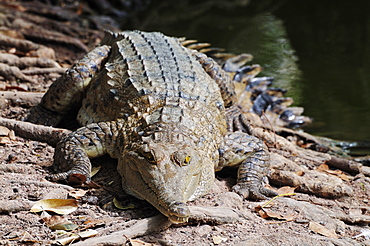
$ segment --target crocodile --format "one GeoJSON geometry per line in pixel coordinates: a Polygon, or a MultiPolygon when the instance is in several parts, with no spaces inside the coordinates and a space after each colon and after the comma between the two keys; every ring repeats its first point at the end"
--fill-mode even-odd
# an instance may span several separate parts
{"type": "Polygon", "coordinates": [[[249,134],[248,122],[238,106],[233,82],[223,69],[214,60],[203,53],[184,47],[178,38],[170,37],[158,32],[126,31],[118,33],[107,32],[101,43],[52,84],[38,105],[32,109],[27,121],[39,124],[55,126],[73,110],[78,110],[77,120],[82,127],[74,131],[58,143],[55,150],[53,167],[57,173],[48,177],[55,182],[63,180],[73,183],[90,183],[91,159],[107,154],[118,160],[117,170],[122,178],[122,186],[125,192],[140,199],[146,200],[174,223],[186,222],[191,214],[186,202],[192,201],[208,193],[215,179],[215,172],[226,166],[238,166],[237,182],[231,189],[246,199],[264,199],[277,193],[263,186],[263,180],[269,168],[269,152],[264,142],[249,134]]]}

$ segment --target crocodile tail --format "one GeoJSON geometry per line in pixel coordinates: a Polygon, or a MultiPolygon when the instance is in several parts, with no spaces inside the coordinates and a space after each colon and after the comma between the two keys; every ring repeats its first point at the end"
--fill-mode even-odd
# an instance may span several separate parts
{"type": "Polygon", "coordinates": [[[294,128],[311,123],[312,118],[302,115],[304,109],[300,107],[292,107],[293,99],[289,97],[285,97],[286,90],[272,87],[274,78],[270,77],[256,77],[263,70],[259,64],[245,65],[252,60],[253,56],[249,54],[241,54],[237,55],[227,52],[223,49],[211,47],[210,43],[200,43],[195,40],[188,40],[180,38],[181,44],[189,49],[193,49],[205,54],[216,61],[234,81],[239,107],[240,105],[245,113],[251,113],[259,116],[262,121],[268,122],[268,124],[292,128],[294,128]]]}

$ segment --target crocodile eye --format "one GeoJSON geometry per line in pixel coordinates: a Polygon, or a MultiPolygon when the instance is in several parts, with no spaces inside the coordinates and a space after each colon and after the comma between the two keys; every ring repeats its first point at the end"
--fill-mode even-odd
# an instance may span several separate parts
{"type": "Polygon", "coordinates": [[[148,145],[146,144],[145,144],[141,146],[140,147],[137,151],[137,154],[142,157],[150,163],[152,164],[156,164],[156,159],[154,153],[154,151],[150,149],[148,145]]]}
{"type": "Polygon", "coordinates": [[[151,152],[141,151],[139,151],[139,155],[144,158],[150,163],[152,164],[156,164],[156,160],[154,156],[151,152]]]}
{"type": "Polygon", "coordinates": [[[191,159],[191,156],[189,155],[185,155],[187,154],[182,153],[179,151],[180,152],[175,152],[172,156],[173,161],[179,165],[181,166],[185,166],[189,164],[191,159]]]}
{"type": "Polygon", "coordinates": [[[184,160],[184,162],[186,165],[190,163],[191,157],[192,156],[187,155],[184,160]]]}
{"type": "Polygon", "coordinates": [[[153,164],[156,164],[155,159],[152,153],[150,152],[144,152],[143,155],[144,158],[149,162],[153,164]]]}

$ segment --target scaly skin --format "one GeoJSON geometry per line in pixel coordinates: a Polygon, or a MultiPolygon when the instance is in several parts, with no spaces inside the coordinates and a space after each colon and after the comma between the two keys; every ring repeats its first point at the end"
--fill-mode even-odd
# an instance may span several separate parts
{"type": "Polygon", "coordinates": [[[118,159],[118,171],[122,177],[122,185],[127,193],[149,202],[173,222],[182,222],[187,220],[189,211],[185,203],[208,193],[214,179],[214,172],[225,166],[239,165],[238,181],[233,189],[245,198],[259,199],[275,193],[262,187],[262,179],[268,169],[269,154],[263,142],[247,134],[248,124],[237,105],[234,88],[230,79],[217,63],[204,55],[181,46],[178,39],[165,36],[159,33],[148,33],[136,31],[129,31],[116,34],[108,33],[100,46],[92,51],[51,86],[40,104],[32,112],[29,120],[37,123],[57,125],[59,119],[76,105],[81,104],[77,119],[83,127],[72,133],[57,145],[54,158],[54,168],[59,174],[51,175],[51,179],[56,180],[64,179],[73,182],[89,182],[91,166],[89,159],[106,154],[118,159]],[[49,115],[58,115],[55,121],[49,121],[49,115]]]}

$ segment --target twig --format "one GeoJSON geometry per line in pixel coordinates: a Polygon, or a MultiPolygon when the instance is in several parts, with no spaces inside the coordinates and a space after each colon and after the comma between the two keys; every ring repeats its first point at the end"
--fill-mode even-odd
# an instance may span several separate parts
{"type": "MultiPolygon", "coordinates": [[[[84,241],[73,244],[73,245],[78,246],[104,245],[113,245],[115,244],[120,245],[124,245],[128,238],[133,238],[149,234],[154,232],[163,230],[169,227],[172,223],[163,215],[161,214],[153,217],[140,220],[135,224],[124,230],[114,232],[114,233],[104,236],[90,238],[84,241]]],[[[131,224],[129,221],[127,224],[131,224]]]]}
{"type": "Polygon", "coordinates": [[[326,162],[329,166],[351,173],[356,174],[360,173],[362,168],[362,164],[354,161],[336,157],[332,155],[331,159],[326,162]]]}
{"type": "MultiPolygon", "coordinates": [[[[100,237],[90,238],[84,241],[72,245],[78,246],[103,245],[112,245],[116,244],[119,245],[123,245],[127,240],[127,238],[133,238],[150,234],[151,233],[160,231],[165,229],[172,225],[168,218],[161,214],[150,218],[139,220],[136,224],[132,225],[132,222],[126,222],[127,226],[131,226],[129,228],[124,230],[118,231],[108,235],[100,237]]],[[[214,207],[209,207],[189,206],[190,211],[191,215],[190,219],[192,220],[210,222],[222,224],[223,223],[232,223],[240,220],[245,217],[242,212],[230,208],[214,207]]]]}
{"type": "Polygon", "coordinates": [[[15,47],[18,50],[20,50],[24,52],[27,52],[31,50],[37,50],[43,47],[44,46],[35,43],[31,41],[20,39],[14,38],[1,34],[0,35],[0,45],[5,46],[11,47],[15,47]]]}
{"type": "Polygon", "coordinates": [[[35,57],[18,57],[17,55],[5,53],[1,53],[0,62],[6,64],[10,66],[15,66],[21,69],[23,69],[29,67],[33,67],[52,68],[61,68],[61,67],[57,62],[52,59],[35,57]]]}
{"type": "Polygon", "coordinates": [[[6,64],[0,63],[0,76],[4,77],[5,79],[13,82],[14,81],[20,80],[33,83],[36,83],[36,81],[30,77],[22,73],[22,72],[19,68],[14,66],[10,66],[6,64]]]}
{"type": "Polygon", "coordinates": [[[88,52],[89,51],[88,47],[79,40],[79,39],[71,37],[55,31],[52,31],[41,28],[37,25],[30,24],[35,27],[33,28],[38,28],[38,33],[34,32],[32,28],[24,29],[22,31],[23,35],[27,38],[30,39],[36,39],[41,40],[47,43],[51,43],[53,42],[62,45],[66,45],[75,47],[84,52],[88,52]]]}
{"type": "Polygon", "coordinates": [[[0,97],[4,97],[6,100],[10,100],[13,104],[20,105],[34,106],[38,104],[41,100],[41,99],[44,94],[45,93],[35,92],[30,92],[12,91],[1,91],[0,93],[0,97]]]}
{"type": "Polygon", "coordinates": [[[60,68],[55,67],[51,68],[35,68],[22,70],[22,74],[23,73],[27,75],[45,74],[54,73],[63,74],[66,70],[66,68],[60,68]]]}
{"type": "Polygon", "coordinates": [[[15,131],[16,134],[24,138],[30,139],[47,143],[52,146],[55,146],[57,142],[58,142],[65,136],[71,132],[71,131],[64,129],[45,126],[33,124],[32,123],[13,120],[0,117],[0,125],[8,128],[15,131]]]}

